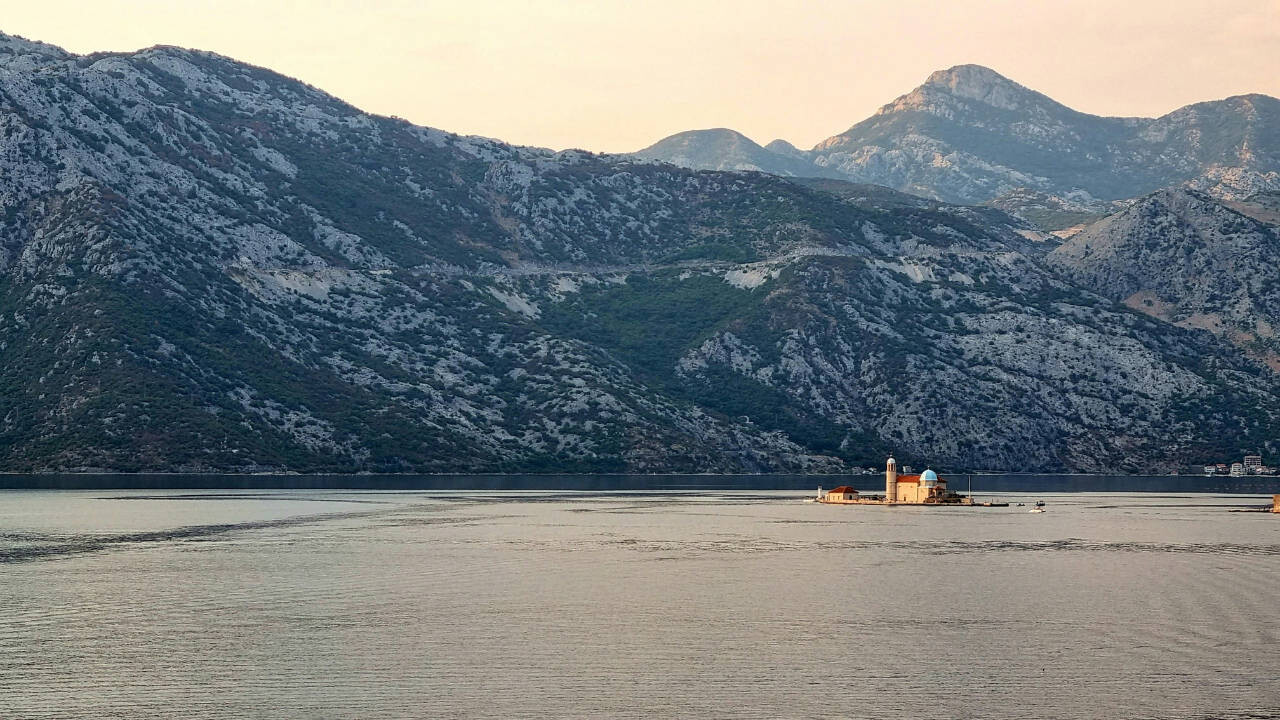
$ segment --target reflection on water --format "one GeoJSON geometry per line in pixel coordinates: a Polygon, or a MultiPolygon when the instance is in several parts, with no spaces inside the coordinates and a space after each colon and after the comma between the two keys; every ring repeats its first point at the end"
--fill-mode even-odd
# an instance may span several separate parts
{"type": "Polygon", "coordinates": [[[820,506],[796,492],[657,492],[9,491],[0,498],[0,718],[635,717],[1280,718],[1280,627],[1273,621],[1280,590],[1280,517],[1237,510],[1263,504],[1261,496],[1162,493],[1018,494],[988,486],[1015,504],[1007,508],[900,508],[820,506]],[[1047,501],[1048,513],[1031,514],[1017,502],[1047,501]]]}

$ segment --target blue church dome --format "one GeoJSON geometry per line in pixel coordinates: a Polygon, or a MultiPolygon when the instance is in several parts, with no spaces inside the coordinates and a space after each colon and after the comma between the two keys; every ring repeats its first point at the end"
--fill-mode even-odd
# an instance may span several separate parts
{"type": "Polygon", "coordinates": [[[938,481],[938,477],[934,471],[930,469],[927,469],[920,475],[921,485],[936,485],[938,481]]]}

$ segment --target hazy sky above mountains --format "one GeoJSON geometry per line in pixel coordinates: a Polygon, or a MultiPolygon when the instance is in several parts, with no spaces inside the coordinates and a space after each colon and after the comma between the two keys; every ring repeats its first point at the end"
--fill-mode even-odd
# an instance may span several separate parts
{"type": "Polygon", "coordinates": [[[963,63],[980,63],[1081,111],[1108,115],[1159,115],[1188,103],[1252,92],[1280,95],[1280,0],[937,0],[786,2],[782,0],[178,0],[44,0],[38,3],[1,0],[0,30],[81,52],[134,50],[159,43],[211,50],[297,77],[368,110],[452,131],[485,135],[523,144],[620,152],[638,149],[672,133],[695,128],[732,127],[763,143],[779,136],[805,148],[850,126],[921,83],[932,71],[963,63]]]}

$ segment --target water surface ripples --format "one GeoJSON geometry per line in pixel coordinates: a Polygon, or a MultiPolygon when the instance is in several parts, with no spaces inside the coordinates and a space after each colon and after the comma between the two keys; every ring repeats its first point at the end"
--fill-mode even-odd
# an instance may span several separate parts
{"type": "Polygon", "coordinates": [[[695,717],[722,718],[1280,718],[1280,629],[1273,620],[1280,593],[1280,517],[1228,511],[1259,499],[1191,495],[1109,495],[1011,496],[1015,502],[1046,499],[1050,512],[1034,516],[1024,507],[922,510],[819,506],[791,493],[154,492],[0,494],[0,718],[695,717]]]}

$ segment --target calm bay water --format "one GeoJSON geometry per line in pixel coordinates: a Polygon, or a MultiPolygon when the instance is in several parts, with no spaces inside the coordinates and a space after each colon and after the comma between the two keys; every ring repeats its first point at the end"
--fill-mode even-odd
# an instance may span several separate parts
{"type": "MultiPolygon", "coordinates": [[[[582,491],[659,490],[813,490],[817,484],[831,487],[847,483],[863,491],[884,491],[884,473],[869,474],[830,476],[798,475],[718,475],[501,474],[479,475],[350,475],[70,474],[0,474],[0,489],[153,489],[157,490],[196,489],[455,490],[571,490],[582,491]]],[[[975,492],[1158,492],[1256,494],[1280,493],[1280,476],[1175,476],[996,474],[967,475],[947,474],[955,490],[965,493],[970,484],[975,492]]]]}
{"type": "Polygon", "coordinates": [[[102,490],[0,491],[0,718],[811,717],[914,718],[1280,717],[1280,516],[1230,510],[1263,505],[1262,496],[1193,493],[1060,493],[1043,488],[1032,494],[1001,493],[1013,503],[1046,500],[1049,512],[1031,515],[1026,508],[895,508],[822,506],[795,491],[550,491],[102,490]]]}

